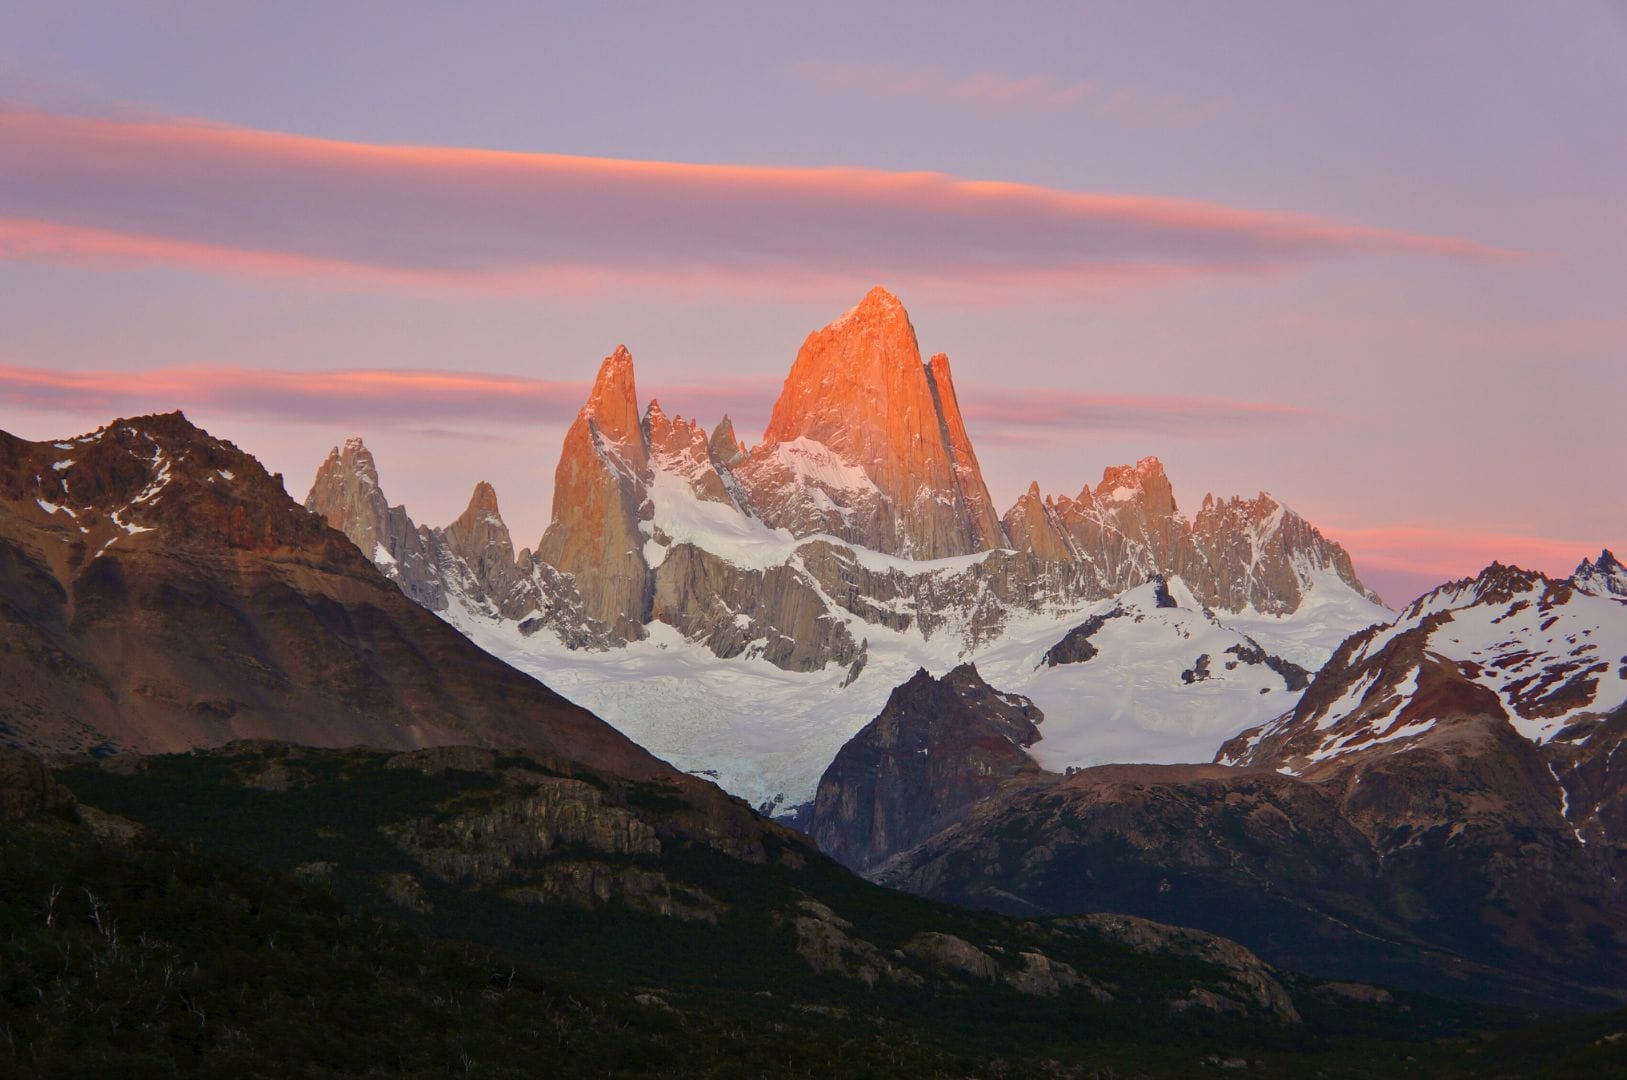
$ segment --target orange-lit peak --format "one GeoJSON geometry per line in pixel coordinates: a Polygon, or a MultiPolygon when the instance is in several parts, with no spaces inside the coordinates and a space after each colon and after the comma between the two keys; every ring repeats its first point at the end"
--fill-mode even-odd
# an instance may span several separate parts
{"type": "Polygon", "coordinates": [[[618,441],[626,441],[637,436],[640,430],[637,408],[632,354],[621,344],[601,365],[584,412],[603,434],[618,441]]]}

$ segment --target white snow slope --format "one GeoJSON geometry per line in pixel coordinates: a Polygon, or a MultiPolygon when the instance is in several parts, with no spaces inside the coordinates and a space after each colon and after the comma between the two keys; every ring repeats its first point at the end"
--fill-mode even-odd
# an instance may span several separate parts
{"type": "MultiPolygon", "coordinates": [[[[570,651],[547,632],[524,637],[513,622],[495,621],[453,603],[443,615],[485,649],[599,715],[645,747],[683,769],[706,775],[753,804],[789,808],[812,798],[819,777],[842,745],[881,710],[893,688],[922,667],[937,675],[969,659],[998,690],[1029,695],[1043,711],[1042,739],[1030,752],[1052,770],[1112,762],[1207,762],[1224,739],[1284,713],[1298,697],[1270,667],[1240,662],[1228,649],[1257,646],[1314,672],[1349,634],[1395,615],[1352,591],[1331,571],[1305,570],[1306,599],[1292,615],[1206,613],[1177,578],[1168,583],[1177,607],[1157,607],[1152,582],[1116,598],[1061,612],[1015,613],[999,640],[971,651],[957,633],[898,632],[855,620],[850,629],[868,642],[868,660],[857,680],[844,688],[847,670],[835,664],[814,673],[786,672],[758,658],[722,659],[661,623],[650,624],[648,639],[606,652],[570,651]],[[1087,662],[1049,667],[1041,663],[1046,651],[1081,621],[1116,611],[1092,639],[1100,653],[1087,662]],[[1202,654],[1210,656],[1208,679],[1182,680],[1202,654]]],[[[749,567],[792,559],[801,541],[711,504],[694,504],[686,486],[657,481],[655,518],[665,532],[749,567]]],[[[859,550],[861,560],[918,573],[949,573],[984,556],[916,563],[859,550]]]]}

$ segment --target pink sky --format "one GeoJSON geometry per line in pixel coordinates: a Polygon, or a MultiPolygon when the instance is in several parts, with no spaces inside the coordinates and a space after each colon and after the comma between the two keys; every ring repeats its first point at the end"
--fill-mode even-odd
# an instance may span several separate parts
{"type": "Polygon", "coordinates": [[[398,6],[303,12],[258,2],[207,10],[110,2],[90,21],[58,7],[0,12],[0,427],[40,439],[86,430],[119,413],[178,407],[285,473],[297,498],[330,444],[358,433],[376,449],[388,493],[430,524],[454,517],[476,479],[495,481],[518,543],[533,544],[545,525],[559,441],[600,358],[622,341],[634,349],[642,393],[709,426],[726,410],[748,441],[759,431],[800,340],[879,282],[901,294],[927,352],[950,352],[970,431],[1001,506],[1036,478],[1048,492],[1073,493],[1111,464],[1161,456],[1182,500],[1267,489],[1350,546],[1361,572],[1393,602],[1497,558],[1560,573],[1627,536],[1618,409],[1627,392],[1627,190],[1627,20],[1612,5],[1575,4],[1559,14],[1477,4],[1358,16],[1261,1],[1227,9],[1087,4],[1001,19],[952,5],[768,15],[749,5],[703,5],[691,12],[539,12],[528,5],[398,6]],[[870,32],[858,39],[837,29],[856,17],[870,32]]]}

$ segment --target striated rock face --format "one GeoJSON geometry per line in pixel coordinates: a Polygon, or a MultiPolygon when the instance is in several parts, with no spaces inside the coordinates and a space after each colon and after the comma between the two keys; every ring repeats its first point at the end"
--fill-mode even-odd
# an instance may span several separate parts
{"type": "Polygon", "coordinates": [[[344,536],[288,497],[281,481],[236,447],[211,437],[176,413],[117,421],[94,433],[54,443],[32,443],[0,433],[0,660],[0,691],[7,703],[0,740],[46,751],[174,751],[258,736],[327,745],[367,744],[401,748],[453,742],[524,747],[641,776],[672,771],[593,716],[486,653],[402,593],[344,536]]]}
{"type": "Polygon", "coordinates": [[[855,641],[846,623],[832,617],[814,578],[793,565],[772,566],[765,569],[743,569],[694,545],[673,545],[656,571],[651,617],[679,629],[688,638],[704,643],[717,657],[760,656],[784,670],[817,671],[829,663],[862,667],[862,643],[855,641]]]}
{"type": "Polygon", "coordinates": [[[446,598],[436,538],[414,525],[404,506],[390,507],[381,489],[375,460],[360,438],[352,438],[332,450],[319,469],[305,502],[306,509],[322,516],[330,526],[343,533],[412,599],[433,611],[445,610],[446,598]]]}
{"type": "Polygon", "coordinates": [[[898,299],[878,286],[859,305],[805,340],[773,410],[763,441],[736,469],[755,513],[766,522],[800,536],[824,532],[876,551],[926,560],[1001,547],[1003,538],[960,415],[946,358],[938,357],[931,368],[923,365],[913,326],[898,299]]]}
{"type": "Polygon", "coordinates": [[[1076,561],[1092,570],[1102,595],[1115,595],[1157,576],[1180,576],[1204,606],[1234,612],[1249,608],[1273,615],[1295,611],[1318,575],[1336,577],[1357,594],[1377,600],[1358,580],[1347,552],[1264,492],[1252,500],[1206,496],[1197,515],[1189,521],[1177,508],[1173,490],[1160,461],[1149,457],[1132,466],[1109,467],[1094,490],[1086,486],[1076,498],[1043,496],[1034,484],[1002,518],[1012,545],[1048,560],[1076,561]]]}
{"type": "Polygon", "coordinates": [[[632,356],[623,345],[603,361],[589,399],[568,431],[555,477],[552,522],[538,545],[535,558],[574,577],[586,614],[626,641],[644,638],[651,587],[649,567],[642,550],[647,537],[640,525],[649,519],[650,456],[638,416],[632,356]]]}
{"type": "Polygon", "coordinates": [[[695,423],[680,416],[669,421],[653,398],[648,407],[643,424],[643,430],[654,466],[662,471],[684,479],[697,499],[724,504],[738,510],[734,498],[713,460],[711,447],[705,430],[695,423]]]}
{"type": "Polygon", "coordinates": [[[808,832],[823,851],[854,869],[863,870],[934,835],[973,805],[1019,777],[1037,779],[1041,771],[1023,750],[1040,739],[1041,712],[1027,699],[994,691],[980,678],[974,665],[963,664],[937,680],[923,670],[893,692],[881,714],[844,745],[820,781],[808,832]]]}

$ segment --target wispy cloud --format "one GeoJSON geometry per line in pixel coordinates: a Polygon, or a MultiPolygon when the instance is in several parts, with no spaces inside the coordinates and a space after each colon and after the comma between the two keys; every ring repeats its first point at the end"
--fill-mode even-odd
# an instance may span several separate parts
{"type": "MultiPolygon", "coordinates": [[[[16,407],[100,417],[179,408],[298,422],[404,425],[432,439],[469,439],[490,424],[513,425],[566,422],[574,417],[591,390],[588,380],[548,380],[494,373],[385,369],[298,371],[211,366],[170,367],[138,372],[106,371],[65,372],[0,364],[0,402],[16,407]]],[[[971,381],[958,394],[974,441],[988,445],[1039,444],[1086,431],[1134,432],[1200,439],[1235,437],[1339,420],[1334,414],[1283,404],[1217,398],[1095,395],[1043,388],[1018,390],[971,381]]],[[[767,377],[740,377],[696,383],[642,384],[641,404],[658,397],[669,414],[697,417],[709,425],[728,412],[746,438],[767,414],[780,382],[767,377]]]]}
{"type": "Polygon", "coordinates": [[[1544,572],[1568,574],[1586,554],[1596,551],[1599,545],[1578,540],[1507,532],[1458,529],[1429,524],[1404,523],[1366,527],[1326,529],[1357,556],[1360,562],[1380,569],[1420,573],[1442,580],[1475,575],[1494,560],[1544,572]]]}
{"type": "MultiPolygon", "coordinates": [[[[590,381],[557,381],[490,373],[391,369],[297,371],[211,366],[172,367],[133,372],[103,370],[66,372],[0,364],[0,401],[13,407],[55,411],[102,418],[178,408],[291,422],[404,425],[427,438],[467,440],[480,437],[485,424],[517,425],[568,422],[588,398],[590,381]],[[469,432],[454,427],[460,420],[475,425],[469,432]]],[[[776,386],[773,379],[747,378],[695,384],[667,384],[652,389],[675,406],[670,412],[716,419],[725,412],[764,412],[776,386]]]]}
{"type": "Polygon", "coordinates": [[[970,107],[993,112],[1022,111],[1040,113],[1083,111],[1098,116],[1145,122],[1188,123],[1208,119],[1226,111],[1225,103],[1217,97],[1194,99],[1177,94],[1123,86],[1111,86],[1089,79],[1059,79],[1043,74],[1016,75],[989,71],[958,73],[936,66],[901,68],[893,65],[805,60],[790,67],[793,76],[830,92],[852,94],[875,99],[917,100],[970,107]]]}
{"type": "MultiPolygon", "coordinates": [[[[175,119],[81,117],[0,105],[0,258],[111,267],[162,265],[215,273],[351,279],[366,285],[530,289],[644,282],[679,290],[708,285],[787,289],[888,284],[967,290],[1078,289],[1206,275],[1275,272],[1316,261],[1369,254],[1502,260],[1512,253],[1460,238],[1427,235],[1284,212],[1134,195],[1083,193],[925,172],[687,164],[438,147],[404,147],[319,139],[175,119]]],[[[1010,87],[987,93],[1042,94],[1010,87]]]]}

